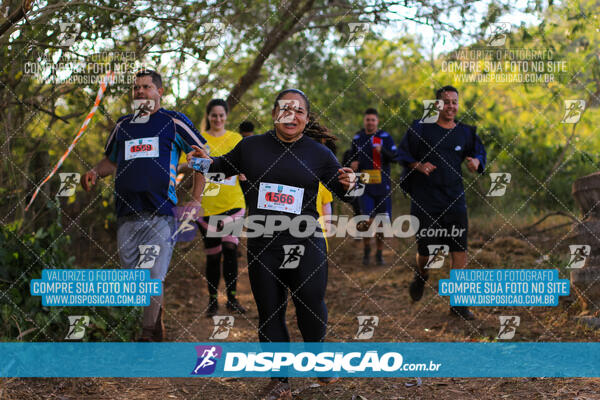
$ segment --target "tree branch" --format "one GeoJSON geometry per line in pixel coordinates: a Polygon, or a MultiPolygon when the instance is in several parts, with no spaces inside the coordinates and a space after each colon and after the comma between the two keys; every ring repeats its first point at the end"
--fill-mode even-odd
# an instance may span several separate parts
{"type": "Polygon", "coordinates": [[[315,0],[308,0],[299,8],[300,0],[294,0],[284,12],[290,12],[293,16],[292,18],[282,19],[280,23],[267,33],[265,41],[251,65],[233,88],[226,101],[231,111],[239,102],[242,96],[259,77],[261,69],[267,59],[277,48],[282,43],[292,34],[296,25],[300,22],[302,18],[312,7],[315,0]],[[295,14],[287,10],[299,10],[295,14]]]}
{"type": "Polygon", "coordinates": [[[0,37],[2,37],[11,27],[24,18],[27,13],[31,10],[32,4],[32,0],[24,0],[19,8],[12,13],[2,25],[0,25],[0,37]]]}
{"type": "Polygon", "coordinates": [[[14,102],[10,104],[23,104],[28,105],[57,119],[62,121],[66,123],[70,122],[64,117],[63,117],[56,115],[53,111],[45,109],[35,102],[30,100],[24,100],[26,101],[18,102],[14,102]]]}

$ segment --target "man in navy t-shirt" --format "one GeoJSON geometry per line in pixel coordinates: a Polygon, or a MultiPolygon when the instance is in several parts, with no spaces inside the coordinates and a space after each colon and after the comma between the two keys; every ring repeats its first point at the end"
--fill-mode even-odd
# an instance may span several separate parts
{"type": "MultiPolygon", "coordinates": [[[[175,227],[175,220],[172,209],[177,203],[175,184],[178,161],[182,152],[192,152],[191,145],[202,146],[206,141],[184,114],[161,108],[160,101],[164,91],[161,76],[154,71],[142,70],[137,73],[133,89],[134,102],[137,108],[135,113],[119,118],[107,141],[104,158],[81,178],[82,187],[88,192],[98,179],[115,173],[115,200],[117,216],[117,235],[118,249],[122,268],[151,268],[151,278],[160,280],[164,282],[174,246],[173,234],[175,227]]],[[[151,305],[144,309],[142,334],[140,340],[147,341],[162,341],[164,334],[162,319],[163,295],[152,297],[151,305]]],[[[204,185],[204,176],[195,172],[191,206],[200,207],[200,200],[204,185]]]]}
{"type": "MultiPolygon", "coordinates": [[[[420,300],[423,294],[425,282],[428,278],[428,269],[442,262],[446,250],[450,252],[452,261],[452,269],[465,268],[466,264],[467,237],[468,221],[461,165],[466,159],[466,166],[470,172],[483,173],[486,161],[486,151],[474,127],[454,121],[458,110],[458,90],[451,86],[446,86],[436,91],[436,98],[444,101],[436,123],[424,123],[418,120],[414,121],[399,145],[399,158],[405,167],[401,185],[411,196],[411,214],[417,217],[420,223],[417,235],[418,252],[417,257],[417,270],[409,291],[414,302],[420,300]]],[[[451,307],[453,314],[472,320],[475,316],[465,307],[451,307]]]]}
{"type": "MultiPolygon", "coordinates": [[[[363,122],[365,127],[353,137],[351,151],[351,168],[355,171],[359,171],[363,174],[368,174],[368,181],[365,186],[365,190],[359,199],[361,214],[370,216],[369,226],[376,214],[386,214],[391,220],[391,192],[390,163],[397,159],[397,148],[390,134],[377,128],[379,120],[377,110],[371,107],[365,111],[363,122]]],[[[383,238],[382,234],[376,234],[376,241],[377,250],[376,255],[376,265],[384,265],[382,254],[383,246],[383,238]]],[[[370,261],[370,238],[366,237],[363,242],[364,246],[363,264],[368,265],[370,261]]]]}

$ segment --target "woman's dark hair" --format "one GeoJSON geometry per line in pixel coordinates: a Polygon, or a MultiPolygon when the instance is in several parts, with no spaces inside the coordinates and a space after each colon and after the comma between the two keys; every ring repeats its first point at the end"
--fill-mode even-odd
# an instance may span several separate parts
{"type": "Polygon", "coordinates": [[[310,103],[305,93],[298,89],[292,88],[288,89],[286,89],[280,92],[277,96],[274,103],[273,108],[274,109],[278,106],[278,102],[285,94],[290,93],[295,93],[300,95],[304,100],[306,104],[307,112],[307,114],[310,113],[310,103]]]}
{"type": "Polygon", "coordinates": [[[318,122],[316,118],[313,114],[309,114],[309,118],[304,130],[302,133],[314,139],[318,142],[323,144],[330,149],[331,149],[334,154],[336,153],[336,147],[335,142],[338,138],[333,135],[329,134],[329,129],[318,122]]]}
{"type": "Polygon", "coordinates": [[[325,145],[331,149],[332,147],[335,149],[334,141],[338,138],[330,134],[328,128],[319,124],[319,123],[314,115],[310,113],[310,103],[305,93],[298,89],[292,88],[290,89],[286,89],[280,92],[277,96],[274,103],[273,108],[274,109],[278,106],[278,102],[286,93],[295,93],[300,95],[304,100],[306,104],[308,119],[307,123],[304,129],[303,133],[319,142],[325,141],[325,145]]]}
{"type": "Polygon", "coordinates": [[[327,147],[331,150],[333,154],[337,156],[337,146],[335,142],[336,139],[337,141],[337,138],[333,139],[327,139],[324,144],[327,147]]]}
{"type": "Polygon", "coordinates": [[[229,111],[228,106],[225,100],[221,99],[213,99],[208,102],[208,103],[206,107],[206,130],[210,130],[210,124],[209,119],[208,117],[212,109],[216,106],[222,106],[224,109],[227,115],[229,111]]]}

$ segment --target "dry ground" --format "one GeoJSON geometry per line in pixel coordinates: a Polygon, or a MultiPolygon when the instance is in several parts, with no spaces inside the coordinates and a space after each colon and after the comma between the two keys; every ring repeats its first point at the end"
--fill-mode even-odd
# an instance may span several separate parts
{"type": "MultiPolygon", "coordinates": [[[[521,320],[514,341],[599,341],[600,333],[576,323],[573,318],[583,310],[575,296],[561,300],[559,307],[527,308],[477,308],[475,312],[478,320],[467,322],[448,315],[448,299],[437,296],[437,279],[448,277],[448,265],[434,272],[422,300],[415,304],[408,297],[408,288],[414,263],[414,240],[391,239],[384,253],[388,267],[364,267],[360,264],[362,253],[359,241],[335,239],[330,244],[329,284],[326,299],[329,311],[329,341],[352,341],[357,329],[356,315],[378,315],[380,320],[372,341],[427,342],[494,341],[499,329],[498,315],[519,315],[521,320]]],[[[600,379],[500,378],[424,378],[420,384],[413,378],[343,379],[336,384],[323,388],[312,387],[310,379],[291,379],[296,399],[369,399],[600,399],[600,379]]],[[[2,379],[0,386],[0,399],[257,399],[256,394],[267,379],[208,378],[64,379],[13,379],[2,379]]],[[[203,276],[204,263],[201,246],[194,243],[181,245],[176,255],[168,278],[166,323],[169,341],[188,342],[206,342],[212,330],[211,322],[202,315],[207,304],[206,285],[203,276]]],[[[569,229],[552,231],[543,235],[524,237],[506,229],[498,231],[501,221],[477,220],[471,225],[470,246],[472,268],[515,267],[549,267],[558,254],[564,258],[566,244],[557,246],[569,229]],[[550,261],[542,261],[543,254],[551,254],[550,261]]],[[[241,257],[239,292],[240,301],[250,310],[245,316],[238,316],[227,341],[256,341],[257,314],[250,291],[244,255],[241,257]]],[[[294,307],[290,302],[288,319],[292,340],[301,340],[294,318],[294,307]]]]}

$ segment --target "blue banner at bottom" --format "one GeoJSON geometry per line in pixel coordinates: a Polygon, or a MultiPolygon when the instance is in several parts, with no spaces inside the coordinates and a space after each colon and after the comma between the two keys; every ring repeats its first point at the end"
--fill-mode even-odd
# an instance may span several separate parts
{"type": "Polygon", "coordinates": [[[0,343],[0,376],[5,377],[271,377],[278,376],[301,377],[329,376],[350,377],[600,377],[600,343],[368,343],[364,342],[328,343],[260,343],[214,342],[210,343],[0,343]]]}

